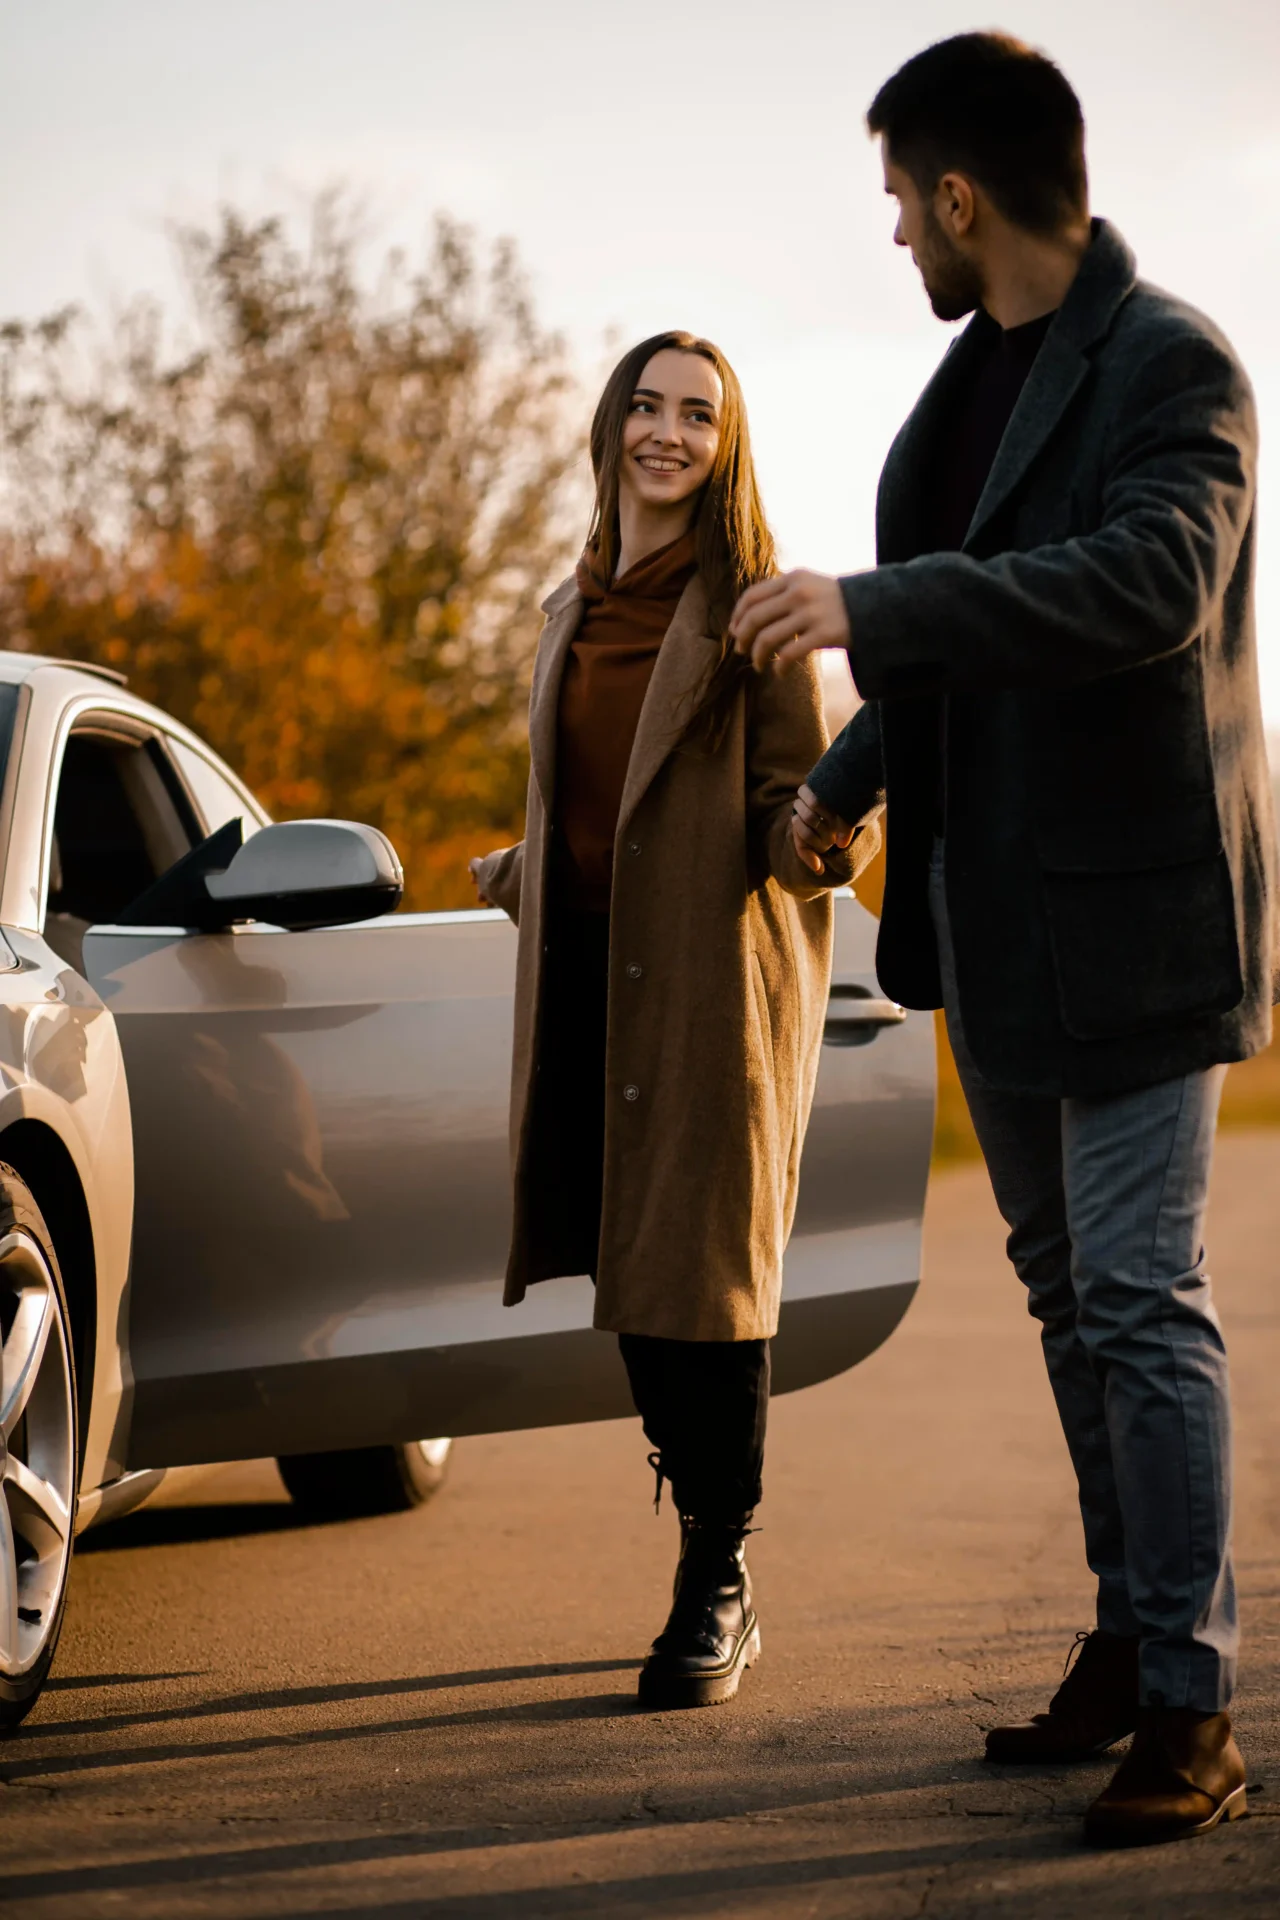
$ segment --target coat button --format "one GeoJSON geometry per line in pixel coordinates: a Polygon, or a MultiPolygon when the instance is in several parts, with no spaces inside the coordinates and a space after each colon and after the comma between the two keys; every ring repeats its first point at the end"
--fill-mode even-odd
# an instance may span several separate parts
{"type": "Polygon", "coordinates": [[[627,978],[633,981],[637,981],[642,978],[643,972],[643,968],[641,964],[633,962],[627,965],[626,970],[627,978]]]}
{"type": "Polygon", "coordinates": [[[634,857],[639,855],[641,851],[641,844],[637,841],[630,841],[627,846],[627,851],[630,856],[634,857]]]}
{"type": "Polygon", "coordinates": [[[640,1094],[639,1086],[633,1083],[629,1083],[623,1089],[623,1096],[626,1101],[631,1102],[638,1101],[640,1094]]]}

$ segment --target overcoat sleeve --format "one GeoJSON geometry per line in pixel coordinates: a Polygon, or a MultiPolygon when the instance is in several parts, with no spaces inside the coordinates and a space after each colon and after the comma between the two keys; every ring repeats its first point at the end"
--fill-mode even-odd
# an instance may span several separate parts
{"type": "Polygon", "coordinates": [[[1085,683],[1180,650],[1205,629],[1232,575],[1252,512],[1257,452],[1256,415],[1248,380],[1226,346],[1198,331],[1179,332],[1145,357],[1117,408],[1105,454],[1100,525],[1086,535],[984,559],[960,551],[927,555],[848,577],[841,582],[851,627],[850,660],[856,684],[866,699],[997,688],[1049,689],[1085,683]]]}
{"type": "Polygon", "coordinates": [[[822,804],[847,823],[862,826],[875,819],[885,805],[885,784],[878,703],[869,700],[860,707],[807,777],[807,784],[822,804]]]}
{"type": "Polygon", "coordinates": [[[849,884],[873,858],[880,844],[879,826],[873,818],[862,824],[848,850],[833,849],[826,855],[823,875],[816,874],[801,861],[792,842],[790,823],[797,791],[827,744],[820,677],[816,661],[809,657],[783,674],[770,669],[747,685],[747,796],[748,830],[756,862],[788,891],[803,900],[815,899],[827,890],[849,884]]]}
{"type": "Polygon", "coordinates": [[[524,853],[524,841],[511,847],[494,851],[482,860],[476,877],[482,894],[518,925],[524,853]]]}

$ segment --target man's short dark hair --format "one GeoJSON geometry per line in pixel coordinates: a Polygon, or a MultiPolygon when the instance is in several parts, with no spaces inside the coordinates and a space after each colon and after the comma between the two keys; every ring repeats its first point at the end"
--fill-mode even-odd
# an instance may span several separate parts
{"type": "Polygon", "coordinates": [[[1083,118],[1079,100],[1063,73],[1050,59],[1012,37],[995,32],[973,32],[936,43],[906,62],[879,90],[866,117],[871,134],[884,135],[891,160],[906,171],[923,194],[930,195],[944,173],[954,170],[972,177],[1007,220],[1038,234],[1054,233],[1085,216],[1089,210],[1083,118]]]}

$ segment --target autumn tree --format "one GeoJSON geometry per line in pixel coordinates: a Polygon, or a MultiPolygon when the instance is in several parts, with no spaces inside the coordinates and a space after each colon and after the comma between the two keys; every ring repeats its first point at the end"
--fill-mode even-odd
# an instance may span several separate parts
{"type": "Polygon", "coordinates": [[[392,254],[373,288],[360,281],[356,227],[332,199],[316,208],[309,246],[295,243],[283,222],[224,213],[215,231],[184,230],[175,239],[195,318],[195,337],[181,353],[155,303],[137,301],[107,330],[72,311],[0,331],[0,644],[123,668],[134,690],[188,722],[236,768],[275,816],[342,815],[379,824],[402,852],[412,906],[452,906],[469,900],[465,857],[520,833],[527,765],[525,710],[539,599],[567,565],[581,521],[579,411],[562,342],[539,327],[511,247],[482,252],[466,230],[442,220],[418,269],[392,254]]]}

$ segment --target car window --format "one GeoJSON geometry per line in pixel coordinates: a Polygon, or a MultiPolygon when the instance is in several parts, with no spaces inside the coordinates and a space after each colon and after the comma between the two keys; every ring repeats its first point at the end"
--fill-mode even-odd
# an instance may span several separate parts
{"type": "Polygon", "coordinates": [[[2,782],[7,767],[21,688],[15,683],[0,683],[0,782],[2,782]]]}
{"type": "Polygon", "coordinates": [[[258,830],[259,822],[247,808],[243,799],[233,784],[212,762],[180,740],[169,738],[166,743],[190,791],[207,833],[213,833],[232,819],[241,818],[245,839],[258,830]]]}
{"type": "Polygon", "coordinates": [[[111,921],[202,837],[199,824],[156,739],[112,732],[101,722],[90,721],[74,729],[66,744],[56,795],[51,840],[45,938],[59,956],[80,971],[83,933],[93,924],[111,921]]]}

